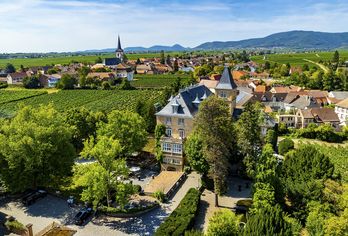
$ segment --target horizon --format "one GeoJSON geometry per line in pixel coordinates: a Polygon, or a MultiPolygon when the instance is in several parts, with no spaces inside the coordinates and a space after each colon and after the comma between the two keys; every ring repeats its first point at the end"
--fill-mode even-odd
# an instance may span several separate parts
{"type": "Polygon", "coordinates": [[[146,1],[78,0],[60,0],[56,1],[48,0],[4,0],[0,5],[0,34],[6,36],[1,39],[0,53],[26,53],[69,52],[115,48],[118,34],[120,35],[123,48],[132,47],[148,47],[159,45],[171,46],[177,44],[192,48],[206,42],[219,41],[235,41],[253,38],[261,38],[276,33],[298,30],[334,33],[345,32],[348,20],[345,16],[348,9],[348,3],[342,0],[328,1],[315,1],[311,0],[295,1],[288,0],[284,1],[273,0],[261,1],[256,0],[245,3],[241,0],[235,1],[199,1],[195,0],[188,3],[182,0],[164,2],[162,1],[152,1],[150,5],[146,1]],[[30,15],[27,14],[29,8],[30,15]]]}

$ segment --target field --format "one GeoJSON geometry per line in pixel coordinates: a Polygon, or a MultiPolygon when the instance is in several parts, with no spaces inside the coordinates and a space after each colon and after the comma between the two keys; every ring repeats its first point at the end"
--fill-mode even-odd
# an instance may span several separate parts
{"type": "MultiPolygon", "coordinates": [[[[333,55],[334,52],[314,52],[312,53],[299,53],[279,54],[275,54],[265,55],[266,59],[267,60],[271,62],[276,62],[279,64],[284,64],[289,63],[293,66],[301,66],[305,64],[308,64],[309,66],[314,65],[314,64],[307,61],[305,59],[315,62],[319,62],[320,60],[324,61],[328,61],[332,59],[333,55]]],[[[258,63],[263,63],[266,61],[262,59],[265,57],[262,55],[258,56],[254,56],[250,59],[258,63]]],[[[348,60],[348,51],[340,51],[340,58],[345,61],[348,60]]]]}
{"type": "MultiPolygon", "coordinates": [[[[7,117],[13,116],[17,109],[19,104],[30,105],[35,107],[41,105],[47,105],[52,103],[55,109],[62,112],[68,109],[73,108],[85,107],[86,108],[95,111],[101,111],[108,112],[115,109],[122,110],[133,110],[136,104],[139,99],[146,100],[152,99],[156,101],[160,97],[161,93],[160,91],[148,90],[108,90],[110,91],[102,90],[63,90],[56,93],[46,94],[38,96],[32,97],[18,101],[16,100],[1,104],[0,105],[0,116],[7,117]]],[[[4,90],[4,93],[12,92],[4,90]]]]}
{"type": "Polygon", "coordinates": [[[134,79],[131,83],[134,87],[141,88],[162,88],[166,86],[170,86],[178,77],[181,78],[183,83],[185,83],[189,80],[190,76],[188,75],[182,75],[166,74],[164,75],[134,75],[134,79]]]}
{"type": "Polygon", "coordinates": [[[44,94],[48,93],[47,92],[42,90],[43,91],[37,90],[20,90],[16,91],[12,90],[0,90],[0,104],[4,104],[15,101],[19,101],[28,98],[38,96],[44,94]]]}
{"type": "MultiPolygon", "coordinates": [[[[99,55],[91,55],[69,56],[46,57],[40,58],[27,58],[5,59],[0,59],[0,68],[4,68],[7,63],[11,63],[18,69],[22,64],[24,67],[37,66],[42,66],[56,64],[67,64],[73,61],[84,63],[95,63],[95,61],[98,57],[105,58],[110,57],[114,57],[114,54],[103,54],[99,55]]],[[[143,53],[139,54],[125,54],[129,60],[135,60],[139,58],[149,58],[160,57],[160,53],[143,53]]],[[[172,52],[170,53],[165,53],[166,56],[168,54],[173,55],[180,54],[180,52],[172,52]]]]}

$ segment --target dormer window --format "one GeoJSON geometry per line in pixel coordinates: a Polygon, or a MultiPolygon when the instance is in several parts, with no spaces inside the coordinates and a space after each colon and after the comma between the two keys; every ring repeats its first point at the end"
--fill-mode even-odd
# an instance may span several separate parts
{"type": "Polygon", "coordinates": [[[174,98],[171,104],[172,108],[172,112],[175,114],[178,113],[178,109],[180,105],[177,99],[175,98],[174,98]]]}
{"type": "Polygon", "coordinates": [[[219,94],[220,97],[226,99],[227,98],[227,94],[226,91],[220,91],[219,94]]]}
{"type": "Polygon", "coordinates": [[[201,102],[199,98],[198,99],[198,95],[197,93],[195,100],[191,102],[194,104],[198,106],[200,103],[201,102]]]}

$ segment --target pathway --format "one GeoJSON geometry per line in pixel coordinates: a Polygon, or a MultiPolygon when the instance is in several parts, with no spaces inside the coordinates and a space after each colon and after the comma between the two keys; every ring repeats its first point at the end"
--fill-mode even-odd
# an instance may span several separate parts
{"type": "Polygon", "coordinates": [[[311,60],[307,59],[303,59],[303,60],[317,65],[318,66],[326,73],[330,70],[325,66],[321,64],[311,60]]]}

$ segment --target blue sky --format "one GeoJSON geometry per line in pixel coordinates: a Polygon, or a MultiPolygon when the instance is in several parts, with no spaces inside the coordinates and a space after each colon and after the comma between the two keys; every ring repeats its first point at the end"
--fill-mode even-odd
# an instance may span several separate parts
{"type": "Polygon", "coordinates": [[[342,32],[347,31],[348,19],[348,0],[342,0],[291,0],[246,0],[225,1],[221,0],[162,1],[158,0],[147,1],[143,0],[71,0],[0,0],[0,53],[7,52],[30,52],[69,51],[115,47],[117,34],[121,36],[123,47],[134,46],[170,45],[177,43],[186,46],[193,47],[208,41],[225,41],[267,36],[272,33],[294,30],[309,30],[331,32],[342,32]]]}

